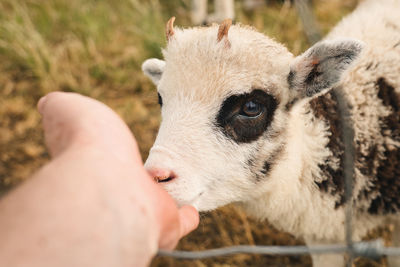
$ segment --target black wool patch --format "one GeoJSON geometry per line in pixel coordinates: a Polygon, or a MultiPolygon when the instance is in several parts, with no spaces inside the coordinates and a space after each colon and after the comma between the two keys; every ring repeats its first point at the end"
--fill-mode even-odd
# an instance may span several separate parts
{"type": "Polygon", "coordinates": [[[341,139],[342,131],[339,113],[338,114],[337,100],[335,96],[331,91],[310,101],[310,106],[316,118],[323,120],[327,123],[330,133],[328,147],[331,151],[334,157],[338,158],[340,163],[338,169],[333,169],[327,162],[319,166],[321,170],[324,180],[320,182],[315,182],[323,193],[324,192],[340,196],[339,201],[335,203],[335,207],[337,208],[341,206],[345,203],[344,186],[343,158],[344,154],[344,146],[341,139]]]}
{"type": "Polygon", "coordinates": [[[265,161],[263,165],[263,169],[262,167],[261,172],[262,173],[265,175],[267,175],[269,172],[271,168],[271,162],[267,161],[265,161]]]}
{"type": "MultiPolygon", "coordinates": [[[[385,160],[379,161],[379,164],[376,169],[376,177],[372,181],[374,186],[366,192],[362,192],[365,196],[372,192],[379,193],[377,197],[371,201],[368,211],[373,214],[385,214],[396,213],[400,211],[400,149],[396,147],[390,147],[386,144],[384,144],[385,152],[384,151],[385,160]]],[[[382,137],[388,137],[400,143],[400,95],[396,93],[394,87],[387,83],[387,81],[383,78],[379,78],[376,83],[378,90],[378,96],[381,100],[382,104],[390,108],[391,112],[388,116],[383,118],[383,124],[381,130],[382,137]]],[[[376,153],[375,150],[371,150],[371,157],[376,153]]],[[[366,172],[370,171],[367,166],[366,172]]]]}
{"type": "Polygon", "coordinates": [[[278,144],[277,148],[272,151],[266,156],[259,157],[259,149],[255,150],[247,161],[247,167],[250,171],[252,173],[252,177],[254,177],[256,182],[264,181],[266,177],[268,177],[271,171],[274,167],[280,158],[286,147],[285,143],[283,143],[279,145],[278,144]]]}
{"type": "Polygon", "coordinates": [[[158,95],[158,102],[160,106],[161,108],[163,104],[162,98],[159,92],[158,95]]]}
{"type": "Polygon", "coordinates": [[[293,84],[294,79],[296,74],[295,70],[290,70],[290,71],[287,77],[287,81],[290,89],[292,89],[294,85],[293,84]]]}

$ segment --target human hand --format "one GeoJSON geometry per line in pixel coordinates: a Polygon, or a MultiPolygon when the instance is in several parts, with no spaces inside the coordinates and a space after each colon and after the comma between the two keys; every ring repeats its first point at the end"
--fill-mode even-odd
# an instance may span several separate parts
{"type": "Polygon", "coordinates": [[[43,122],[46,144],[52,157],[51,161],[24,183],[0,200],[0,266],[7,266],[135,266],[146,266],[159,248],[172,249],[180,238],[197,227],[199,219],[197,210],[188,206],[178,209],[172,198],[152,180],[143,167],[135,140],[124,122],[109,108],[95,100],[74,93],[51,93],[39,101],[38,108],[43,117],[43,122]]]}
{"type": "MultiPolygon", "coordinates": [[[[46,144],[53,158],[61,154],[73,150],[82,151],[83,148],[96,151],[101,149],[107,157],[108,165],[99,166],[95,159],[88,165],[83,167],[102,173],[104,168],[111,170],[121,167],[131,179],[133,179],[131,188],[127,188],[130,194],[140,194],[144,197],[139,201],[150,203],[159,229],[159,248],[170,249],[175,247],[179,239],[198,226],[198,213],[192,206],[185,206],[178,209],[170,196],[149,177],[144,168],[135,140],[123,121],[110,109],[104,105],[92,99],[75,94],[57,93],[50,94],[38,102],[38,108],[43,117],[43,125],[45,130],[46,144]]],[[[108,177],[118,182],[119,177],[108,177]]],[[[129,205],[125,211],[129,214],[129,205]]]]}

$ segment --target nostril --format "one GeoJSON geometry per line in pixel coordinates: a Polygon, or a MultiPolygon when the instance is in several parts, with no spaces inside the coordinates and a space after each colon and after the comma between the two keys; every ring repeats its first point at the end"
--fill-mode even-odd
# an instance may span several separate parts
{"type": "Polygon", "coordinates": [[[157,183],[163,183],[168,182],[176,178],[176,176],[172,171],[160,169],[152,169],[148,171],[149,173],[157,183]]]}

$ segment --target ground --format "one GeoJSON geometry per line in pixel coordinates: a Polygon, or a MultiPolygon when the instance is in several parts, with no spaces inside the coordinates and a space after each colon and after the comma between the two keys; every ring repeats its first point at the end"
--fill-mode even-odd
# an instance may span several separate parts
{"type": "MultiPolygon", "coordinates": [[[[190,0],[145,0],[104,1],[86,0],[0,0],[0,180],[0,196],[29,176],[49,159],[43,140],[43,133],[40,127],[40,117],[35,107],[39,98],[49,92],[57,90],[80,93],[103,101],[119,113],[131,129],[138,141],[144,160],[155,138],[160,119],[155,87],[141,74],[140,65],[147,57],[161,57],[160,47],[165,46],[164,23],[173,15],[177,17],[176,26],[190,26],[188,13],[190,0]]],[[[180,242],[178,249],[195,250],[241,244],[278,245],[296,245],[302,242],[285,233],[275,230],[265,222],[258,222],[248,218],[240,208],[229,206],[201,216],[201,223],[198,229],[180,242]]],[[[251,25],[288,46],[295,55],[306,49],[308,45],[294,8],[289,1],[269,0],[267,6],[251,11],[243,11],[240,0],[236,2],[237,22],[251,25]]],[[[308,256],[281,257],[239,255],[199,261],[183,261],[166,258],[156,258],[151,266],[310,266],[311,262],[308,256]]],[[[325,33],[356,6],[358,0],[313,0],[314,10],[321,29],[325,33]]],[[[356,266],[385,266],[385,260],[377,262],[358,260],[356,266]]]]}

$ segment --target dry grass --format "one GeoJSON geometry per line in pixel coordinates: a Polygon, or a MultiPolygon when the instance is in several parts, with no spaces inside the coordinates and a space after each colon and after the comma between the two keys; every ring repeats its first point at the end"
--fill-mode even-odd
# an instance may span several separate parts
{"type": "MultiPolygon", "coordinates": [[[[122,116],[136,136],[144,159],[155,137],[159,121],[159,110],[154,86],[141,74],[140,65],[146,57],[161,57],[160,46],[164,45],[164,22],[172,15],[178,16],[177,25],[189,26],[188,11],[190,0],[145,0],[104,1],[88,0],[0,0],[0,193],[5,192],[14,185],[30,176],[32,172],[49,159],[44,147],[39,116],[35,108],[37,100],[46,93],[57,90],[76,92],[96,98],[108,104],[122,116]]],[[[242,210],[234,207],[225,207],[217,211],[203,215],[200,227],[180,243],[179,248],[190,250],[240,244],[301,244],[288,234],[278,232],[265,223],[257,222],[246,217],[242,210]]],[[[294,8],[289,4],[283,4],[279,1],[269,1],[270,5],[251,12],[242,12],[239,0],[236,4],[239,22],[250,24],[288,46],[297,55],[308,46],[294,8]]],[[[282,257],[237,255],[232,257],[189,262],[163,258],[155,259],[151,266],[310,266],[310,257],[282,257]]],[[[315,0],[315,11],[323,32],[327,32],[342,16],[353,9],[358,0],[315,0]]],[[[370,262],[358,266],[384,266],[370,262]]]]}

